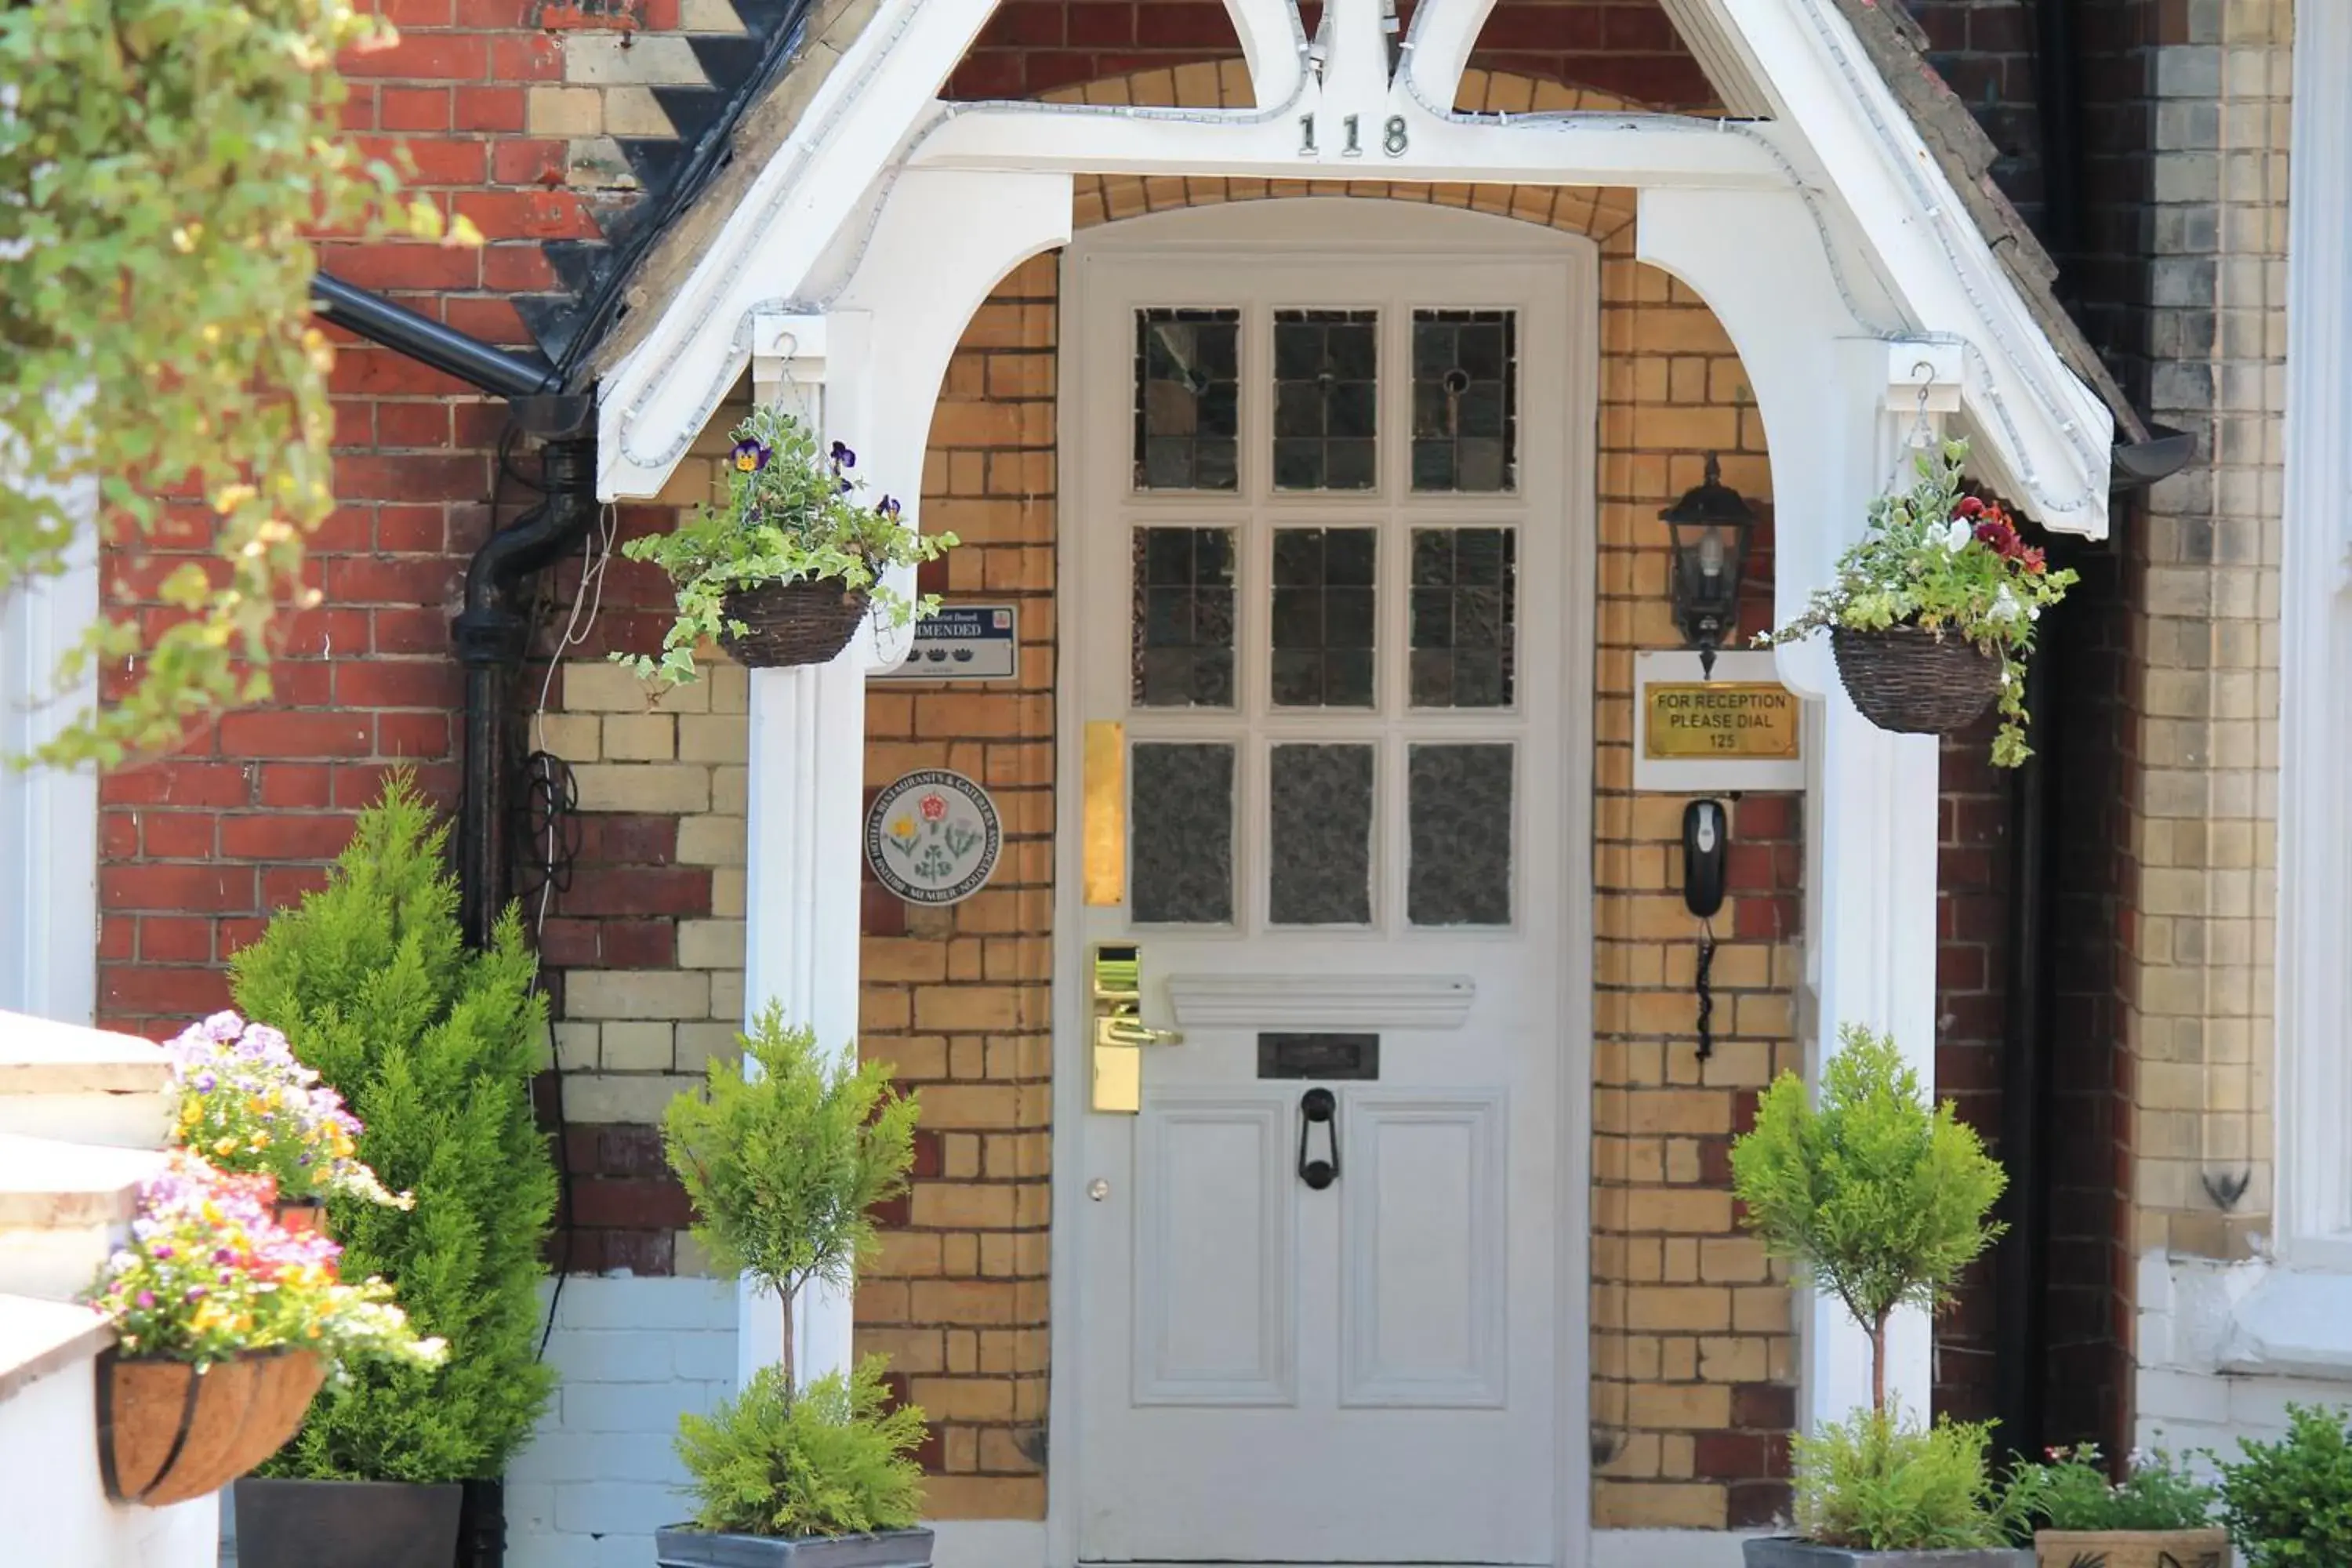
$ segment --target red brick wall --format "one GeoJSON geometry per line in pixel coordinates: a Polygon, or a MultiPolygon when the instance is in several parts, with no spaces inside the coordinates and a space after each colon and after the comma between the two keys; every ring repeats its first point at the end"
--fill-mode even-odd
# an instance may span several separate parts
{"type": "MultiPolygon", "coordinates": [[[[958,99],[1019,98],[1142,69],[1236,58],[1242,52],[1223,0],[1005,0],[950,84],[947,96],[958,99]]],[[[1470,60],[1473,67],[1594,89],[1663,109],[1703,108],[1714,103],[1713,91],[1655,0],[1500,0],[1487,18],[1470,60]]],[[[1320,9],[1310,0],[1302,9],[1311,34],[1320,9]]],[[[1413,0],[1400,0],[1401,20],[1410,27],[1413,0]]]]}
{"type": "MultiPolygon", "coordinates": [[[[307,580],[326,595],[320,609],[287,617],[271,703],[227,716],[170,758],[119,772],[101,784],[100,1021],[109,1026],[161,1034],[226,999],[221,964],[272,910],[316,885],[389,765],[412,764],[435,800],[454,799],[460,679],[449,654],[448,627],[467,557],[488,531],[493,458],[504,409],[444,376],[329,328],[341,351],[334,373],[337,511],[314,540],[307,580]]],[[[575,198],[541,184],[550,144],[521,140],[526,88],[561,69],[553,37],[524,0],[383,0],[380,10],[404,30],[400,44],[346,61],[352,89],[343,124],[372,154],[404,144],[415,164],[412,185],[448,213],[469,216],[490,242],[478,251],[389,243],[322,246],[322,265],[450,325],[508,345],[526,340],[507,292],[551,286],[538,239],[593,230],[575,198]]],[[[131,602],[184,553],[202,559],[203,535],[192,528],[152,566],[109,559],[111,587],[131,602]]]]}
{"type": "MultiPolygon", "coordinates": [[[[2009,974],[2007,928],[2011,886],[2011,775],[1989,761],[1993,721],[1990,719],[1942,742],[1938,869],[1938,986],[1935,1092],[1956,1102],[1962,1119],[1977,1130],[1997,1157],[2001,1152],[2002,1075],[2009,974]]],[[[1968,1421],[1998,1416],[1998,1255],[1990,1255],[1970,1271],[1951,1308],[1936,1321],[1933,1403],[1936,1412],[1968,1421]]]]}

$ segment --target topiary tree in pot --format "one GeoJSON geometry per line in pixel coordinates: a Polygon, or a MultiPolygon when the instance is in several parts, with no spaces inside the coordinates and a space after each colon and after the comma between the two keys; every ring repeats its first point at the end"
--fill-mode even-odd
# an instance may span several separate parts
{"type": "Polygon", "coordinates": [[[457,920],[458,889],[444,865],[445,829],[407,775],[394,775],[320,890],[274,918],[263,936],[233,959],[234,994],[244,1012],[285,1032],[297,1056],[342,1095],[364,1125],[356,1152],[391,1187],[415,1194],[405,1210],[331,1194],[328,1213],[349,1273],[389,1279],[419,1331],[448,1342],[441,1366],[378,1366],[320,1396],[294,1442],[236,1495],[243,1568],[271,1568],[274,1546],[283,1541],[300,1568],[356,1568],[456,1560],[462,1490],[495,1480],[531,1432],[548,1399],[553,1373],[538,1361],[543,1244],[557,1201],[557,1174],[530,1104],[530,1081],[542,1055],[547,1015],[518,913],[509,910],[488,951],[467,950],[457,920]]]}
{"type": "Polygon", "coordinates": [[[1890,1404],[1886,1391],[1886,1326],[1898,1307],[1939,1307],[1962,1271],[2001,1231],[1986,1217],[2006,1178],[1948,1102],[1932,1108],[1892,1037],[1847,1025],[1837,1055],[1826,1065],[1818,1105],[1799,1076],[1783,1072],[1761,1098],[1753,1130],[1733,1143],[1732,1175],[1748,1226],[1774,1256],[1795,1263],[1816,1288],[1838,1298],[1871,1340],[1873,1405],[1794,1441],[1796,1536],[1751,1540],[1743,1546],[1750,1568],[1839,1568],[1847,1565],[2032,1568],[2032,1553],[2004,1547],[2009,1524],[1985,1459],[1990,1426],[1941,1422],[1924,1426],[1890,1404]]]}
{"type": "Polygon", "coordinates": [[[711,1060],[703,1090],[677,1097],[664,1116],[665,1152],[695,1205],[694,1233],[720,1268],[747,1273],[781,1300],[784,1353],[709,1417],[683,1416],[677,1450],[690,1476],[695,1521],[656,1532],[656,1559],[666,1568],[920,1568],[930,1561],[931,1531],[918,1528],[921,1472],[910,1456],[924,1436],[919,1408],[887,1408],[881,1356],[802,1384],[796,1372],[791,1310],[798,1295],[814,1282],[846,1287],[856,1261],[875,1246],[874,1206],[906,1189],[919,1105],[891,1088],[889,1068],[823,1050],[810,1029],[785,1027],[779,1005],[770,1004],[741,1039],[743,1061],[711,1060]]]}

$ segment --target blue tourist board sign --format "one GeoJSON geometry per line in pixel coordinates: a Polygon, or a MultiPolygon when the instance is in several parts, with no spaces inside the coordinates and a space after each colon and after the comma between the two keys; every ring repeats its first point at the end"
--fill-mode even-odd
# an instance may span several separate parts
{"type": "Polygon", "coordinates": [[[1018,611],[1013,605],[945,605],[916,625],[907,659],[892,668],[873,672],[876,679],[971,681],[1014,679],[1018,672],[1018,611]]]}

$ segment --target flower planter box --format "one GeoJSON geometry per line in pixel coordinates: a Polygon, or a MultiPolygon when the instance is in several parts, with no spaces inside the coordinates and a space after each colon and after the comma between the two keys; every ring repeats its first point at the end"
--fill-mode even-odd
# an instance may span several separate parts
{"type": "Polygon", "coordinates": [[[1907,625],[1879,631],[1859,631],[1842,626],[1832,628],[1832,653],[1842,682],[1858,710],[1875,726],[1894,732],[1942,734],[1964,729],[1982,715],[1999,695],[2002,662],[1957,635],[1943,637],[1907,625]]]}
{"type": "Polygon", "coordinates": [[[458,1485],[245,1479],[235,1484],[238,1568],[450,1568],[457,1553],[462,1488],[458,1485]]]}
{"type": "Polygon", "coordinates": [[[656,1536],[656,1560],[660,1568],[927,1568],[932,1560],[933,1531],[924,1528],[852,1536],[783,1538],[701,1531],[680,1526],[659,1530],[656,1536]]]}
{"type": "Polygon", "coordinates": [[[286,1231],[331,1237],[328,1225],[325,1202],[319,1199],[278,1201],[274,1206],[273,1217],[278,1225],[286,1231]]]}
{"type": "Polygon", "coordinates": [[[101,1474],[110,1498],[158,1508],[213,1493],[268,1458],[293,1436],[325,1376],[324,1363],[310,1352],[283,1351],[234,1358],[200,1372],[188,1363],[121,1357],[109,1351],[97,1367],[98,1433],[101,1474]]]}
{"type": "Polygon", "coordinates": [[[1742,1544],[1746,1568],[2037,1568],[2033,1550],[2003,1548],[1921,1551],[1874,1552],[1822,1545],[1788,1537],[1750,1538],[1742,1544]]]}
{"type": "Polygon", "coordinates": [[[2189,1531],[2037,1531],[2033,1542],[2041,1568],[2229,1568],[2231,1562],[2228,1532],[2218,1527],[2189,1531]]]}

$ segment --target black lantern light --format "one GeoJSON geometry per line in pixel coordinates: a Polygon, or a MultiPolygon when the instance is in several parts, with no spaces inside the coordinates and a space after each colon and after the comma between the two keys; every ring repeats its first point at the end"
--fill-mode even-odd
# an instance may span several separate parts
{"type": "Polygon", "coordinates": [[[1739,594],[1749,536],[1757,519],[1739,493],[1720,483],[1718,458],[1711,453],[1706,459],[1704,481],[1659,515],[1672,531],[1675,561],[1672,591],[1674,615],[1686,644],[1699,650],[1703,672],[1710,679],[1716,653],[1737,629],[1739,594]]]}

